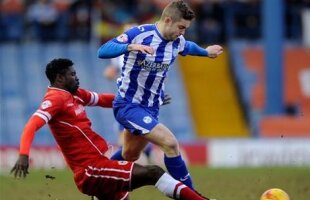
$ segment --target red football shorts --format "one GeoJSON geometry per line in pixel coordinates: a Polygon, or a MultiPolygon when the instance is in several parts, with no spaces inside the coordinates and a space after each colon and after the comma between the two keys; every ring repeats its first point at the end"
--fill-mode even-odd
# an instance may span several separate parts
{"type": "Polygon", "coordinates": [[[106,159],[101,159],[94,164],[89,164],[89,166],[83,169],[82,168],[76,173],[74,178],[78,188],[82,193],[97,197],[101,200],[101,199],[114,200],[118,200],[125,199],[128,194],[130,188],[131,178],[133,166],[134,162],[122,161],[118,161],[106,159]]]}

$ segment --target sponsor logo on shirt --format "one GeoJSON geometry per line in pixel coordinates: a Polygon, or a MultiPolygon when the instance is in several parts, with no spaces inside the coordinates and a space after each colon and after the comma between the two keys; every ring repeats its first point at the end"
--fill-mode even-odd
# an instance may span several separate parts
{"type": "Polygon", "coordinates": [[[151,123],[152,122],[152,118],[148,116],[145,116],[143,119],[143,121],[147,124],[151,123]]]}
{"type": "Polygon", "coordinates": [[[169,64],[158,63],[150,61],[144,60],[139,60],[138,59],[137,64],[140,66],[144,69],[148,71],[163,71],[168,70],[169,66],[169,64]]]}
{"type": "Polygon", "coordinates": [[[84,106],[80,105],[79,105],[77,109],[75,109],[75,114],[78,115],[85,111],[85,110],[84,106]]]}
{"type": "Polygon", "coordinates": [[[43,110],[48,108],[52,106],[52,105],[51,101],[47,100],[43,102],[42,102],[41,106],[41,110],[42,108],[43,110]]]}
{"type": "Polygon", "coordinates": [[[68,102],[67,107],[71,107],[75,105],[73,103],[69,103],[68,102]]]}

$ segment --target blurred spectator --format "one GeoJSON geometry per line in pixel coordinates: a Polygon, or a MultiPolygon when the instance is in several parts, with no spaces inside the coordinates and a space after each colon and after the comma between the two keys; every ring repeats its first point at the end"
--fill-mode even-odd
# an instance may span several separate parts
{"type": "Polygon", "coordinates": [[[107,42],[107,41],[116,36],[120,34],[122,29],[120,25],[113,21],[109,18],[103,13],[101,15],[100,21],[97,22],[95,26],[95,34],[99,39],[100,44],[107,42]]]}
{"type": "Polygon", "coordinates": [[[260,24],[261,19],[260,15],[261,11],[261,2],[256,0],[250,0],[252,1],[239,2],[235,2],[231,5],[234,13],[234,23],[236,28],[235,29],[235,36],[239,38],[256,39],[260,38],[261,36],[261,22],[260,24]]]}
{"type": "Polygon", "coordinates": [[[303,23],[303,16],[304,11],[310,10],[310,0],[287,0],[286,3],[286,8],[285,13],[286,11],[286,16],[287,32],[286,37],[290,39],[301,39],[302,37],[303,23]]]}
{"type": "Polygon", "coordinates": [[[223,41],[223,34],[222,36],[223,28],[223,10],[221,6],[222,3],[218,1],[206,1],[195,8],[197,8],[196,14],[197,12],[197,19],[196,19],[199,26],[197,26],[198,32],[199,42],[204,44],[219,43],[223,41]]]}
{"type": "Polygon", "coordinates": [[[100,14],[99,20],[96,21],[95,28],[95,34],[99,39],[99,43],[101,44],[106,42],[110,39],[116,36],[121,33],[122,29],[121,25],[116,21],[113,14],[116,9],[117,9],[113,3],[108,1],[104,1],[101,5],[100,14]]]}
{"type": "Polygon", "coordinates": [[[21,40],[24,33],[24,28],[23,24],[24,24],[23,18],[24,6],[24,0],[2,0],[4,1],[0,1],[0,25],[1,31],[0,36],[0,40],[11,41],[19,41],[21,40]]]}
{"type": "Polygon", "coordinates": [[[32,30],[35,38],[41,40],[39,41],[45,42],[54,41],[56,38],[56,26],[58,15],[59,14],[55,7],[55,5],[49,0],[39,0],[30,6],[27,13],[28,19],[31,25],[32,30]]]}
{"type": "Polygon", "coordinates": [[[70,37],[70,10],[69,12],[70,6],[73,0],[54,0],[55,7],[58,13],[58,17],[56,25],[56,36],[58,40],[63,41],[68,41],[68,40],[70,37]]]}
{"type": "Polygon", "coordinates": [[[71,5],[70,9],[71,19],[71,29],[70,38],[85,41],[89,41],[91,36],[91,16],[92,6],[94,1],[92,0],[75,0],[71,5]]]}
{"type": "MultiPolygon", "coordinates": [[[[43,41],[66,41],[75,40],[90,41],[91,35],[95,35],[103,42],[119,34],[123,24],[134,21],[140,23],[152,23],[156,21],[160,10],[171,0],[63,0],[0,0],[0,41],[19,41],[25,39],[29,34],[31,39],[43,41]],[[28,21],[23,20],[26,12],[28,21]],[[30,29],[24,24],[29,21],[30,29]],[[92,24],[95,26],[92,30],[92,24]]],[[[240,38],[255,40],[261,38],[261,5],[262,1],[258,0],[188,0],[197,14],[196,19],[186,34],[189,39],[197,41],[204,44],[211,44],[209,42],[224,43],[231,39],[240,38]]],[[[310,0],[285,0],[285,18],[286,30],[285,35],[287,39],[300,41],[302,36],[302,31],[303,27],[301,14],[306,7],[310,7],[310,0]]]]}
{"type": "Polygon", "coordinates": [[[148,22],[153,23],[156,15],[156,13],[160,13],[162,11],[157,9],[156,8],[156,7],[147,0],[137,0],[137,6],[134,7],[132,11],[135,12],[134,16],[137,21],[135,21],[139,23],[139,24],[148,22]]]}

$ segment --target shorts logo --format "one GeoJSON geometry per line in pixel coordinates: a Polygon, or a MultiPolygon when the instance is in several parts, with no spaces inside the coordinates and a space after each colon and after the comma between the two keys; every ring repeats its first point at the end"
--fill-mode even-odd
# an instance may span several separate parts
{"type": "Polygon", "coordinates": [[[44,109],[51,107],[52,105],[51,101],[47,100],[43,102],[42,101],[41,108],[44,109]]]}
{"type": "Polygon", "coordinates": [[[126,161],[118,161],[119,166],[120,165],[125,165],[129,163],[126,161]]]}
{"type": "Polygon", "coordinates": [[[117,40],[118,41],[123,43],[127,43],[128,41],[128,36],[126,34],[122,34],[116,38],[117,40]]]}
{"type": "Polygon", "coordinates": [[[145,116],[143,119],[143,121],[147,124],[151,123],[152,122],[152,118],[148,116],[145,116]]]}

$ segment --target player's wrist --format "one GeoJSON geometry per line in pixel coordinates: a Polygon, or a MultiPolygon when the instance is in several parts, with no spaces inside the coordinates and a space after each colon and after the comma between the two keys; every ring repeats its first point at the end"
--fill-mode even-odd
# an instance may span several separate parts
{"type": "Polygon", "coordinates": [[[133,44],[128,44],[127,47],[127,51],[133,51],[134,49],[133,44]]]}
{"type": "Polygon", "coordinates": [[[19,155],[20,157],[29,158],[29,155],[28,154],[20,153],[19,155]]]}

